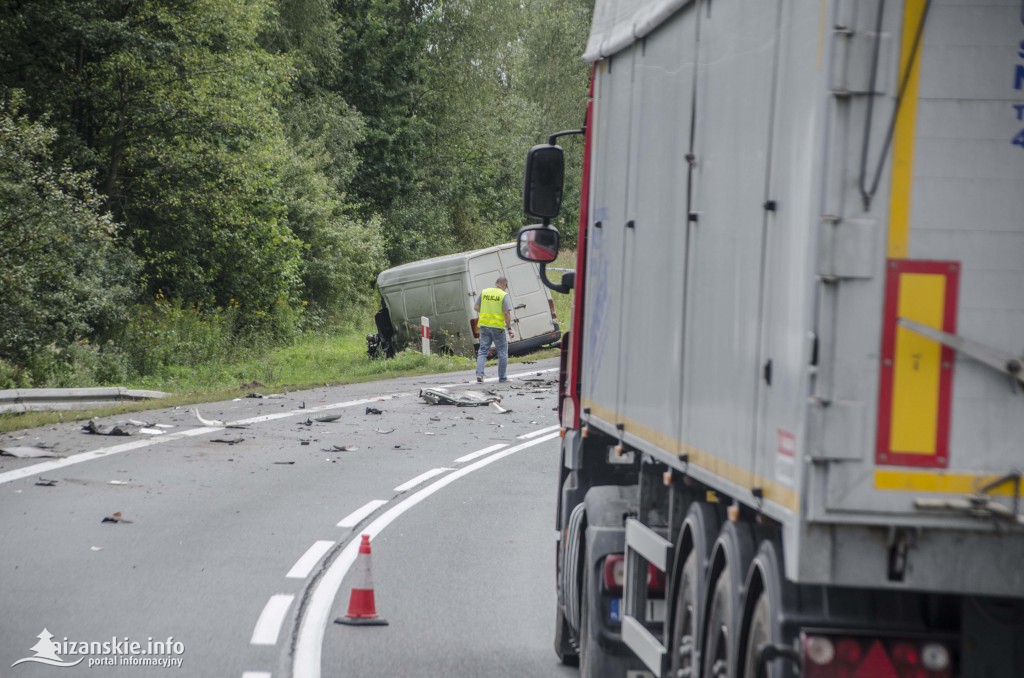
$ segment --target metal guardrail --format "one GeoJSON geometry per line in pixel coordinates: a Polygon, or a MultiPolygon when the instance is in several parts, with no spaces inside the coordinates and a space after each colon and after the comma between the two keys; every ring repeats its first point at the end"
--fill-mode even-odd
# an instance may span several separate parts
{"type": "Polygon", "coordinates": [[[114,403],[164,398],[171,395],[163,392],[115,387],[96,387],[92,388],[14,389],[0,390],[0,413],[19,413],[31,411],[49,411],[100,407],[114,403]]]}

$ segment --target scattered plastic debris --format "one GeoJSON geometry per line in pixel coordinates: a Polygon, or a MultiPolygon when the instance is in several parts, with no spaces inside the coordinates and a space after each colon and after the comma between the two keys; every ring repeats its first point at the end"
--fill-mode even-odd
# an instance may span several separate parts
{"type": "Polygon", "coordinates": [[[304,446],[310,445],[310,441],[306,440],[302,440],[301,442],[300,440],[300,444],[304,446]]]}
{"type": "Polygon", "coordinates": [[[122,517],[122,514],[119,510],[111,515],[103,518],[101,522],[104,523],[124,523],[129,524],[133,522],[122,517]]]}
{"type": "Polygon", "coordinates": [[[388,434],[393,433],[396,429],[392,428],[387,430],[381,429],[375,429],[377,434],[388,434]]]}
{"type": "Polygon", "coordinates": [[[103,549],[103,547],[96,546],[92,546],[90,549],[90,550],[95,552],[104,550],[103,549]]]}
{"type": "Polygon", "coordinates": [[[230,445],[234,445],[244,441],[244,438],[218,438],[216,439],[211,439],[210,442],[215,443],[222,443],[230,445]]]}
{"type": "Polygon", "coordinates": [[[382,415],[383,411],[379,409],[372,407],[367,407],[365,411],[366,415],[382,415]]]}
{"type": "Polygon", "coordinates": [[[82,427],[83,431],[90,434],[110,436],[128,436],[133,435],[129,424],[120,424],[112,426],[107,426],[99,424],[94,420],[90,420],[87,424],[82,427]]]}
{"type": "Polygon", "coordinates": [[[224,422],[220,420],[215,419],[211,420],[206,419],[201,416],[197,408],[194,408],[193,411],[198,420],[202,425],[210,427],[215,427],[224,426],[224,422]]]}
{"type": "Polygon", "coordinates": [[[117,480],[112,480],[107,482],[107,484],[112,485],[128,485],[129,483],[125,481],[117,480]]]}
{"type": "Polygon", "coordinates": [[[283,462],[279,461],[280,462],[273,462],[273,464],[278,465],[294,465],[296,461],[287,461],[283,462]]]}
{"type": "Polygon", "coordinates": [[[467,390],[454,392],[442,387],[422,388],[418,396],[428,403],[434,405],[442,404],[463,407],[473,407],[486,405],[492,402],[497,402],[501,400],[501,396],[494,393],[485,394],[475,391],[467,390]]]}
{"type": "Polygon", "coordinates": [[[333,422],[339,420],[342,416],[339,414],[335,414],[333,415],[327,415],[315,418],[315,421],[325,423],[333,422]]]}
{"type": "Polygon", "coordinates": [[[54,452],[48,448],[25,446],[17,446],[13,447],[0,448],[0,456],[9,456],[17,458],[59,458],[65,456],[54,452]]]}
{"type": "Polygon", "coordinates": [[[334,452],[353,452],[358,450],[360,448],[346,445],[332,445],[331,449],[326,449],[323,451],[334,452]]]}
{"type": "Polygon", "coordinates": [[[505,414],[511,412],[511,410],[502,407],[496,402],[490,402],[489,405],[490,409],[495,412],[501,414],[505,414]]]}
{"type": "Polygon", "coordinates": [[[46,479],[41,477],[36,481],[35,485],[40,486],[48,487],[52,487],[56,485],[58,481],[53,479],[46,479]]]}

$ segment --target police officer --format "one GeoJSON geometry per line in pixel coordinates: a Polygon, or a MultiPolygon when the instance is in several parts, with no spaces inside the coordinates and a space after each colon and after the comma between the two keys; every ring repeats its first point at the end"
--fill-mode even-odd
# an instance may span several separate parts
{"type": "Polygon", "coordinates": [[[512,336],[511,314],[512,306],[508,291],[508,281],[503,275],[496,280],[495,287],[483,289],[474,307],[479,316],[478,323],[480,336],[476,375],[478,384],[483,382],[485,366],[489,349],[493,343],[498,357],[498,368],[499,384],[507,381],[506,375],[508,356],[508,338],[512,336]],[[506,329],[509,334],[506,338],[506,329]]]}

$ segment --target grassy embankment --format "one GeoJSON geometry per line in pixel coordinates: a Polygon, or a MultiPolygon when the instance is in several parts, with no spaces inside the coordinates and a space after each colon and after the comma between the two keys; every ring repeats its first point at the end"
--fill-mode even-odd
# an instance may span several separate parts
{"type": "MultiPolygon", "coordinates": [[[[134,403],[126,403],[95,410],[75,410],[59,412],[33,412],[22,414],[0,414],[0,433],[75,420],[234,398],[256,390],[263,392],[283,392],[317,387],[474,369],[474,361],[467,357],[434,355],[427,357],[414,350],[404,351],[391,360],[371,360],[367,357],[365,336],[375,331],[369,310],[365,321],[331,334],[311,334],[303,336],[290,345],[253,353],[230,361],[208,361],[200,365],[164,370],[160,374],[134,379],[120,385],[130,388],[148,389],[172,393],[171,398],[134,403]]],[[[571,296],[553,293],[559,322],[564,331],[571,321],[571,296]]],[[[558,356],[558,349],[547,349],[525,357],[513,358],[512,362],[558,356]]],[[[553,267],[574,268],[575,253],[562,253],[553,267]]],[[[557,283],[558,273],[552,272],[549,276],[557,283]]]]}

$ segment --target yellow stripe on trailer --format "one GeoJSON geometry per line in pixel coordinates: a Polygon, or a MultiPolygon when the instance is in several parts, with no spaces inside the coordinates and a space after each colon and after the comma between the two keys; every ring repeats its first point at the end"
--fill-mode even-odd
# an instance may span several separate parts
{"type": "MultiPolygon", "coordinates": [[[[886,491],[902,491],[922,493],[939,493],[967,495],[976,493],[983,487],[1000,479],[1000,476],[993,475],[958,473],[950,473],[939,471],[885,470],[879,469],[874,472],[874,484],[876,489],[886,491]]],[[[1012,484],[1005,484],[990,490],[987,494],[999,496],[1013,496],[1012,484]]],[[[1024,496],[1024,485],[1020,492],[1024,496]]]]}
{"type": "Polygon", "coordinates": [[[925,12],[927,0],[906,0],[904,13],[899,72],[906,80],[906,88],[901,99],[894,129],[892,185],[890,204],[887,256],[890,260],[909,257],[909,234],[911,219],[911,207],[920,71],[920,58],[914,58],[913,51],[916,33],[925,12]]]}

